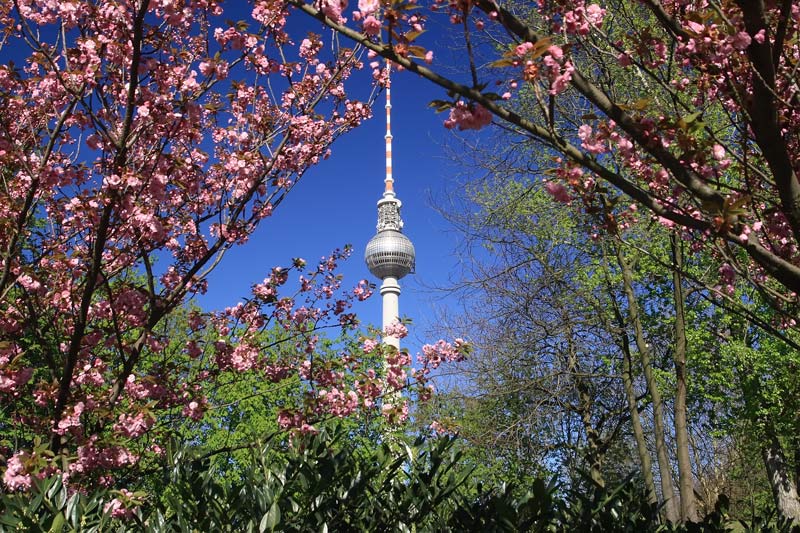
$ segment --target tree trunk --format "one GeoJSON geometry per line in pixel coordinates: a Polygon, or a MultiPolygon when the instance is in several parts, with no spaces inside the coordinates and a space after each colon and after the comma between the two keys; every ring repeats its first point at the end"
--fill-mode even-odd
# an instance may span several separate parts
{"type": "Polygon", "coordinates": [[[593,402],[589,387],[587,387],[582,378],[577,378],[577,387],[579,395],[579,407],[581,419],[587,438],[587,449],[585,456],[590,468],[590,477],[597,487],[605,487],[605,482],[603,477],[601,468],[602,460],[604,454],[601,450],[599,433],[592,423],[591,411],[593,402]]]}
{"type": "Polygon", "coordinates": [[[800,433],[796,428],[793,440],[794,461],[795,473],[794,471],[795,479],[795,490],[800,494],[800,433]]]}
{"type": "Polygon", "coordinates": [[[790,469],[772,423],[768,422],[765,428],[765,440],[762,453],[776,506],[781,517],[791,520],[796,523],[800,523],[800,500],[796,486],[791,478],[790,469]]]}
{"type": "Polygon", "coordinates": [[[628,349],[624,349],[624,353],[622,377],[629,409],[634,436],[641,465],[643,478],[648,498],[648,502],[656,504],[658,500],[652,470],[652,463],[641,422],[635,393],[633,385],[631,357],[628,349]]]}
{"type": "Polygon", "coordinates": [[[693,477],[689,451],[689,442],[687,418],[686,347],[686,340],[684,298],[682,287],[682,277],[683,259],[681,245],[676,234],[672,233],[670,238],[673,257],[673,290],[675,309],[675,330],[674,361],[676,377],[676,390],[674,404],[674,419],[677,460],[678,464],[681,517],[682,522],[697,522],[693,477]]]}
{"type": "Polygon", "coordinates": [[[633,278],[631,268],[625,260],[620,244],[616,242],[615,247],[617,260],[623,275],[624,289],[628,304],[630,319],[634,329],[635,341],[638,349],[647,386],[653,403],[654,423],[654,436],[656,448],[656,454],[660,476],[660,483],[664,500],[665,517],[669,523],[677,523],[680,519],[673,485],[670,461],[665,440],[665,430],[662,401],[655,378],[652,371],[650,349],[645,339],[638,309],[638,303],[633,287],[633,278]]]}
{"type": "Polygon", "coordinates": [[[601,468],[604,453],[601,449],[599,433],[593,424],[592,416],[593,400],[590,388],[582,376],[578,364],[578,359],[574,343],[574,333],[570,319],[566,316],[564,321],[567,331],[568,353],[567,370],[573,377],[578,395],[577,412],[586,433],[587,444],[584,457],[590,469],[590,475],[593,482],[597,487],[604,487],[605,483],[601,468]]]}
{"type": "Polygon", "coordinates": [[[633,433],[642,470],[643,479],[649,503],[656,504],[658,500],[652,470],[652,463],[640,418],[637,400],[633,384],[632,363],[630,351],[630,340],[627,333],[625,320],[615,298],[614,293],[609,280],[609,294],[612,304],[613,311],[620,333],[620,347],[623,353],[622,379],[629,411],[633,433]]]}

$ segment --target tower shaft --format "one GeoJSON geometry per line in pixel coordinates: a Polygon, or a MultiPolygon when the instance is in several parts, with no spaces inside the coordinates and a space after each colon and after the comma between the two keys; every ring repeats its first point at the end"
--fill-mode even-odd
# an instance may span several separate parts
{"type": "MultiPolygon", "coordinates": [[[[391,276],[383,279],[383,282],[380,288],[380,292],[382,299],[382,324],[383,332],[389,326],[399,319],[399,296],[401,291],[397,279],[391,276]]],[[[399,338],[384,334],[383,339],[384,343],[399,349],[399,338]]]]}

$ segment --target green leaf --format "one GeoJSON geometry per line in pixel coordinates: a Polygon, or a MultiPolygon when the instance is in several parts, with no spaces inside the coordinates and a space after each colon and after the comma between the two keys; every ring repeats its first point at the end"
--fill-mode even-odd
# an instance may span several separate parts
{"type": "Polygon", "coordinates": [[[262,533],[266,531],[273,531],[280,522],[281,515],[277,500],[272,505],[267,513],[263,516],[259,526],[259,531],[262,533]]]}
{"type": "Polygon", "coordinates": [[[440,100],[432,100],[427,106],[434,108],[436,113],[440,113],[441,112],[453,108],[453,103],[448,101],[440,100]]]}
{"type": "Polygon", "coordinates": [[[427,30],[424,30],[420,31],[410,31],[405,34],[406,40],[410,43],[412,42],[425,32],[427,30]]]}
{"type": "Polygon", "coordinates": [[[55,517],[49,531],[52,533],[59,533],[63,530],[66,520],[63,513],[59,512],[55,517]]]}
{"type": "Polygon", "coordinates": [[[66,504],[66,508],[65,512],[70,524],[74,526],[78,524],[80,516],[79,507],[78,505],[80,497],[80,494],[76,492],[69,499],[66,504]]]}
{"type": "Polygon", "coordinates": [[[0,516],[0,524],[12,526],[16,526],[20,523],[20,519],[12,515],[5,514],[0,516]]]}

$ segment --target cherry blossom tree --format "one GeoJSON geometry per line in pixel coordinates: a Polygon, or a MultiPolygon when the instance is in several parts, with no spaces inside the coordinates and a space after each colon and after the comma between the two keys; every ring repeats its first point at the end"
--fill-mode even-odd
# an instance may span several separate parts
{"type": "Polygon", "coordinates": [[[287,26],[290,14],[285,3],[265,0],[227,6],[216,0],[178,2],[138,0],[76,2],[21,0],[0,3],[3,61],[0,69],[0,462],[6,490],[29,488],[33,477],[61,474],[67,483],[112,485],[121,473],[158,458],[169,435],[169,417],[200,421],[208,407],[208,386],[226,373],[257,372],[273,384],[291,378],[304,384],[301,404],[286,407],[277,420],[287,430],[313,432],[315,419],[349,416],[364,409],[381,408],[387,418],[400,420],[408,410],[405,401],[380,402],[382,394],[407,386],[409,354],[385,354],[375,341],[332,359],[313,358],[320,328],[352,328],[357,322],[350,305],[372,294],[366,280],[348,289],[335,269],[350,249],[338,251],[309,266],[301,259],[271,270],[243,302],[219,312],[186,311],[185,302],[208,289],[208,276],[233,246],[242,245],[277,208],[307,170],[327,157],[334,140],[370,116],[370,89],[362,102],[346,93],[347,79],[362,66],[362,47],[327,46],[315,33],[291,34],[287,26]],[[287,332],[281,341],[292,346],[275,357],[262,332],[275,327],[287,332]],[[372,369],[361,363],[367,354],[390,357],[372,369]],[[170,320],[179,311],[185,320],[170,320]]]}

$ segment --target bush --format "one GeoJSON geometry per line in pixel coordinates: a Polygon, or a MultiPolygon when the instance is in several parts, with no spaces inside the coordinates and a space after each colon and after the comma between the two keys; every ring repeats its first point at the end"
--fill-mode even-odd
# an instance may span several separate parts
{"type": "MultiPolygon", "coordinates": [[[[659,509],[647,502],[645,494],[630,479],[611,489],[598,487],[582,492],[560,489],[553,481],[535,480],[520,498],[509,484],[489,486],[472,477],[473,470],[460,467],[462,455],[453,437],[404,444],[399,436],[379,445],[358,444],[342,429],[267,444],[253,451],[253,460],[243,477],[227,476],[212,466],[212,460],[188,449],[170,455],[165,468],[146,484],[161,487],[150,494],[126,490],[99,489],[91,494],[71,493],[58,477],[37,481],[31,493],[9,493],[1,497],[0,531],[52,532],[69,531],[93,532],[118,531],[174,532],[355,531],[386,532],[434,531],[438,532],[491,531],[632,531],[729,531],[724,497],[700,525],[672,526],[660,522],[659,509]]],[[[764,517],[742,526],[747,530],[790,531],[790,526],[764,517]]]]}

